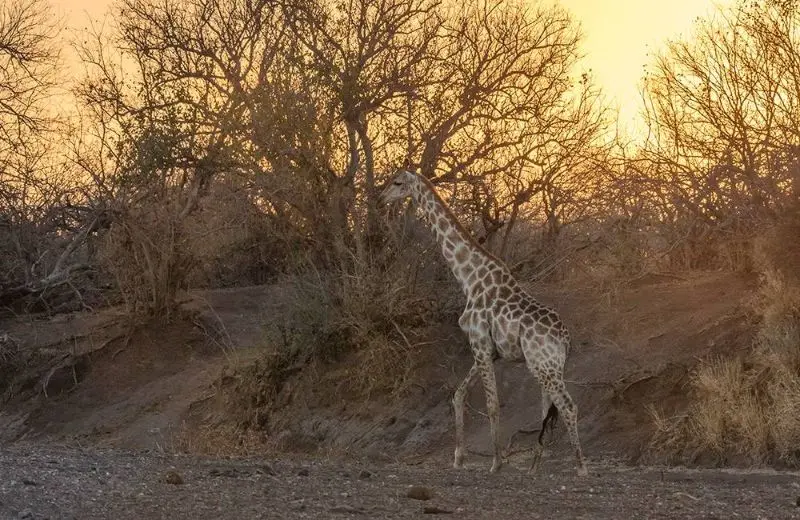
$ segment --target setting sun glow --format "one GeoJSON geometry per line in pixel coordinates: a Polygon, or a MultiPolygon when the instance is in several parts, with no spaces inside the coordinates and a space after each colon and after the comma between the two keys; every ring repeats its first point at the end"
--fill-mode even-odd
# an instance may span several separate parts
{"type": "MultiPolygon", "coordinates": [[[[593,76],[602,89],[612,107],[620,110],[620,121],[622,125],[635,126],[638,122],[638,113],[640,109],[640,83],[650,53],[660,50],[667,39],[685,35],[697,18],[708,15],[716,5],[728,5],[731,0],[676,0],[664,3],[635,0],[559,0],[560,4],[569,10],[580,25],[584,36],[583,49],[585,56],[584,67],[591,70],[593,76]]],[[[70,27],[79,31],[87,25],[87,15],[96,21],[101,21],[113,0],[61,0],[57,6],[65,15],[70,27]]]]}

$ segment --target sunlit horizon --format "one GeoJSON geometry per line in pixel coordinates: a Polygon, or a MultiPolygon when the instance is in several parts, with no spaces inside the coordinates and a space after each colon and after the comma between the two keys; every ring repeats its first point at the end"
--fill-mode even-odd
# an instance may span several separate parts
{"type": "MultiPolygon", "coordinates": [[[[649,3],[636,0],[555,0],[561,5],[568,9],[581,28],[583,35],[583,70],[590,71],[612,109],[619,111],[619,124],[621,128],[633,131],[642,128],[640,88],[646,65],[652,60],[652,53],[662,50],[668,40],[687,36],[698,17],[705,17],[711,14],[716,6],[730,5],[732,0],[675,0],[670,3],[649,3]]],[[[78,33],[89,26],[90,19],[95,23],[102,22],[114,0],[61,0],[56,6],[57,12],[65,17],[68,27],[78,33]]]]}
{"type": "Polygon", "coordinates": [[[653,54],[663,50],[668,40],[689,36],[696,19],[710,16],[717,6],[731,5],[731,0],[675,0],[669,3],[643,2],[639,0],[557,0],[569,10],[581,27],[583,38],[584,67],[591,70],[591,74],[604,93],[613,108],[619,109],[619,125],[631,129],[644,124],[640,117],[641,104],[640,89],[646,66],[651,62],[653,54]]]}

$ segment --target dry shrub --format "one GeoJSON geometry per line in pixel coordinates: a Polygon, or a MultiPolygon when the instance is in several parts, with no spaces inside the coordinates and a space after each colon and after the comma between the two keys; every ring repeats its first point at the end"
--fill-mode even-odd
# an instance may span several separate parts
{"type": "Polygon", "coordinates": [[[415,332],[442,319],[448,300],[438,298],[434,286],[417,282],[415,264],[392,263],[385,269],[377,267],[379,262],[354,262],[350,269],[324,273],[311,269],[292,278],[287,303],[286,319],[281,326],[282,350],[305,362],[312,361],[330,363],[351,355],[355,357],[352,370],[348,373],[348,388],[355,397],[365,397],[374,392],[397,392],[406,386],[417,346],[413,339],[415,332]]]}
{"type": "Polygon", "coordinates": [[[258,432],[230,423],[219,423],[221,424],[204,425],[198,428],[184,424],[172,439],[172,448],[175,452],[216,457],[247,456],[263,456],[265,447],[263,435],[258,432]]]}
{"type": "MultiPolygon", "coordinates": [[[[434,292],[433,285],[418,282],[417,268],[426,262],[405,262],[403,258],[380,269],[381,261],[362,262],[353,261],[347,270],[321,271],[309,266],[297,274],[285,277],[280,283],[280,296],[273,302],[264,354],[256,361],[234,371],[224,391],[230,412],[227,419],[229,432],[249,432],[242,439],[250,438],[253,431],[266,432],[271,436],[285,429],[288,418],[276,413],[285,408],[299,393],[307,404],[315,406],[337,405],[344,399],[354,402],[365,402],[369,399],[401,395],[414,383],[421,349],[427,348],[419,338],[430,325],[441,320],[448,301],[434,292]]],[[[273,437],[265,437],[264,443],[269,445],[273,437]]]]}
{"type": "Polygon", "coordinates": [[[281,228],[276,218],[265,213],[252,199],[252,195],[228,179],[222,179],[212,187],[209,194],[201,200],[197,209],[186,223],[187,242],[196,260],[187,282],[190,287],[214,288],[263,284],[273,282],[280,273],[285,272],[292,252],[304,248],[297,236],[281,228]]]}
{"type": "Polygon", "coordinates": [[[111,227],[101,238],[98,245],[98,260],[104,271],[110,273],[122,298],[132,313],[168,317],[174,309],[178,292],[183,289],[250,285],[270,282],[287,269],[290,251],[302,249],[296,238],[276,228],[275,220],[263,214],[242,189],[221,182],[201,199],[193,211],[186,213],[186,202],[179,197],[162,197],[119,211],[111,227]]]}
{"type": "Polygon", "coordinates": [[[710,455],[717,462],[743,462],[749,464],[777,463],[793,465],[800,463],[800,285],[791,268],[800,257],[800,246],[785,235],[793,226],[782,225],[757,239],[754,262],[761,270],[761,287],[753,302],[754,310],[763,317],[752,348],[740,357],[713,360],[699,364],[691,379],[691,401],[687,415],[670,420],[655,412],[656,431],[650,446],[650,454],[658,458],[694,462],[710,455]]]}
{"type": "Polygon", "coordinates": [[[120,213],[104,236],[98,248],[98,259],[103,268],[113,276],[120,294],[131,314],[157,316],[168,319],[174,307],[176,293],[185,287],[186,278],[193,264],[193,259],[175,204],[164,201],[137,208],[132,208],[120,213]]]}
{"type": "Polygon", "coordinates": [[[7,397],[6,393],[10,390],[14,379],[25,366],[25,360],[23,353],[18,344],[11,336],[6,333],[0,333],[0,392],[2,392],[0,402],[5,401],[7,397]]]}

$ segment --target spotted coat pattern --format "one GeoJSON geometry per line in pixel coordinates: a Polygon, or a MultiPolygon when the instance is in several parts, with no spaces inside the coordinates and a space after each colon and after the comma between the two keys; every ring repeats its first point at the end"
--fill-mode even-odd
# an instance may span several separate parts
{"type": "MultiPolygon", "coordinates": [[[[381,201],[386,203],[411,197],[429,223],[441,248],[443,257],[460,283],[467,300],[465,309],[459,319],[459,325],[468,338],[473,354],[474,362],[466,377],[456,390],[453,398],[456,432],[454,467],[462,467],[465,449],[464,428],[464,407],[467,390],[478,376],[481,380],[485,391],[493,448],[492,473],[502,466],[502,453],[499,425],[499,402],[493,361],[498,357],[525,362],[542,387],[543,429],[547,423],[546,417],[552,403],[563,417],[577,460],[579,475],[585,475],[587,471],[579,440],[577,426],[577,407],[566,388],[563,373],[570,344],[569,333],[555,310],[536,301],[517,283],[507,266],[477,243],[461,225],[427,179],[410,171],[402,171],[394,176],[381,195],[381,201]]],[[[542,452],[541,435],[534,454],[532,469],[538,465],[542,452]]]]}

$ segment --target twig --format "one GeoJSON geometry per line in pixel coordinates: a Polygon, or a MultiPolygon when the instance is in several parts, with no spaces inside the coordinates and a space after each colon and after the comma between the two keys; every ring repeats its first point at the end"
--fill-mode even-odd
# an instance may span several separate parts
{"type": "Polygon", "coordinates": [[[579,381],[571,380],[565,380],[565,383],[569,383],[577,386],[590,387],[601,387],[603,386],[614,387],[616,383],[606,381],[588,382],[579,381]]]}
{"type": "Polygon", "coordinates": [[[390,321],[400,335],[402,337],[406,344],[409,349],[413,349],[412,345],[397,323],[392,319],[390,321]]]}
{"type": "Polygon", "coordinates": [[[653,379],[657,374],[650,374],[641,377],[629,383],[622,388],[618,387],[623,383],[624,378],[619,380],[614,384],[612,386],[616,394],[622,395],[631,387],[636,384],[648,380],[653,379]]]}

